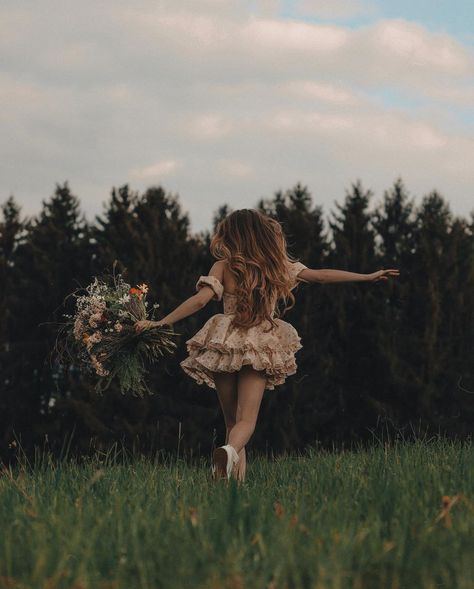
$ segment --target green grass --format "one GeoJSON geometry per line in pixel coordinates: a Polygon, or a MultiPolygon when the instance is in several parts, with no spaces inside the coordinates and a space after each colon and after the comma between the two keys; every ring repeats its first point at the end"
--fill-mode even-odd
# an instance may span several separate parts
{"type": "Polygon", "coordinates": [[[312,450],[299,457],[285,457],[275,460],[257,459],[250,464],[247,482],[242,486],[208,481],[208,465],[190,466],[183,461],[167,462],[143,458],[119,459],[111,453],[79,464],[71,461],[54,462],[46,455],[0,476],[0,588],[128,589],[304,589],[403,589],[471,589],[474,585],[474,450],[472,444],[438,441],[382,445],[372,449],[338,453],[312,450]],[[442,496],[455,498],[448,516],[436,521],[442,510],[442,496]]]}

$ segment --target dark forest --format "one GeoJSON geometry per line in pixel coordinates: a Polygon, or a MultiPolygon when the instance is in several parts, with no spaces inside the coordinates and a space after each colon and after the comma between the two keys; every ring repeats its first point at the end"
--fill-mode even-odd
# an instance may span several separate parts
{"type": "MultiPolygon", "coordinates": [[[[372,272],[381,268],[400,268],[400,278],[390,283],[357,283],[297,286],[295,307],[283,317],[298,329],[304,348],[297,353],[298,373],[287,380],[286,384],[266,393],[259,424],[250,446],[256,451],[289,452],[316,445],[342,447],[387,436],[404,437],[443,435],[464,438],[471,434],[474,418],[474,211],[469,220],[452,214],[446,199],[435,190],[415,202],[400,179],[378,199],[357,180],[331,212],[323,211],[303,184],[256,201],[255,206],[282,222],[291,255],[313,268],[335,268],[358,272],[372,272]]],[[[179,344],[178,352],[150,370],[149,383],[154,395],[142,398],[121,395],[112,385],[104,396],[95,395],[93,378],[72,365],[61,365],[51,353],[63,314],[74,312],[69,294],[115,266],[129,283],[148,282],[150,302],[159,302],[162,316],[194,292],[197,277],[208,272],[213,261],[209,253],[210,232],[191,233],[189,219],[180,206],[179,197],[158,186],[138,194],[126,185],[113,190],[101,213],[90,223],[81,211],[80,201],[65,182],[45,201],[38,216],[26,219],[13,196],[2,205],[0,226],[0,456],[6,460],[15,452],[16,439],[27,453],[45,445],[53,451],[83,454],[110,447],[115,443],[146,453],[158,450],[200,456],[222,440],[224,430],[215,391],[195,384],[177,364],[185,356],[185,342],[211,314],[221,311],[214,301],[198,314],[175,325],[179,344]]],[[[231,209],[225,204],[214,214],[214,224],[231,209]]]]}

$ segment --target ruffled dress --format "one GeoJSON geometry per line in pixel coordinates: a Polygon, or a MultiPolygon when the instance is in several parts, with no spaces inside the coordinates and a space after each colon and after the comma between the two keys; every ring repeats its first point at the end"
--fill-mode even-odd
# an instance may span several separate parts
{"type": "MultiPolygon", "coordinates": [[[[223,312],[213,315],[196,334],[185,342],[189,356],[180,363],[183,370],[199,384],[206,384],[212,388],[216,388],[212,372],[234,372],[239,370],[245,365],[250,365],[256,370],[264,370],[267,378],[266,389],[272,390],[277,385],[283,384],[287,377],[294,374],[297,368],[295,353],[302,347],[300,338],[295,328],[290,324],[278,318],[274,319],[277,325],[272,330],[265,332],[269,326],[268,322],[246,328],[231,325],[237,302],[235,294],[224,292],[224,286],[215,276],[201,276],[196,284],[196,290],[208,285],[215,293],[213,299],[223,301],[223,312]]],[[[299,280],[307,282],[298,277],[298,273],[307,268],[302,262],[292,262],[289,267],[295,288],[299,280]]]]}

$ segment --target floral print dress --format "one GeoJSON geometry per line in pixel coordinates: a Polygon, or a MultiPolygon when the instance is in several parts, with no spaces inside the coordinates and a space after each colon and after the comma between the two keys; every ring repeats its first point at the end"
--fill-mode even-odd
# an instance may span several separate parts
{"type": "MultiPolygon", "coordinates": [[[[266,389],[274,389],[275,385],[283,384],[287,377],[295,373],[297,368],[295,353],[302,347],[300,338],[295,328],[290,324],[275,317],[276,327],[266,333],[269,325],[260,324],[249,328],[236,327],[231,324],[235,310],[237,300],[234,294],[224,292],[224,287],[218,279],[209,275],[200,277],[196,284],[196,290],[209,285],[214,291],[214,300],[223,301],[223,312],[213,315],[196,334],[186,342],[188,357],[180,363],[183,370],[200,384],[206,383],[210,388],[216,388],[212,372],[234,372],[239,370],[245,365],[250,365],[256,370],[264,370],[267,377],[266,389]]],[[[290,273],[294,283],[293,288],[297,286],[299,280],[307,282],[298,277],[298,273],[307,268],[302,262],[291,262],[290,273]]]]}

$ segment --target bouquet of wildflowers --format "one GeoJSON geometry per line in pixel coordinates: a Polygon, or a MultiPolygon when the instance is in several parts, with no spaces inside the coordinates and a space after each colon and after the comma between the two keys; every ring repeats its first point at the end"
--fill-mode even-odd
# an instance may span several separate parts
{"type": "Polygon", "coordinates": [[[72,293],[76,300],[76,311],[74,315],[65,315],[66,321],[61,328],[56,349],[60,357],[79,358],[82,363],[98,377],[96,389],[99,393],[106,389],[115,377],[123,394],[129,391],[136,395],[143,396],[144,392],[150,392],[145,382],[146,368],[146,361],[156,361],[167,353],[171,353],[177,347],[172,338],[175,334],[171,326],[161,326],[136,333],[135,322],[147,319],[154,320],[154,314],[159,305],[154,305],[148,318],[147,285],[143,284],[133,287],[124,281],[121,275],[115,275],[103,279],[95,278],[82,294],[72,293]]]}

